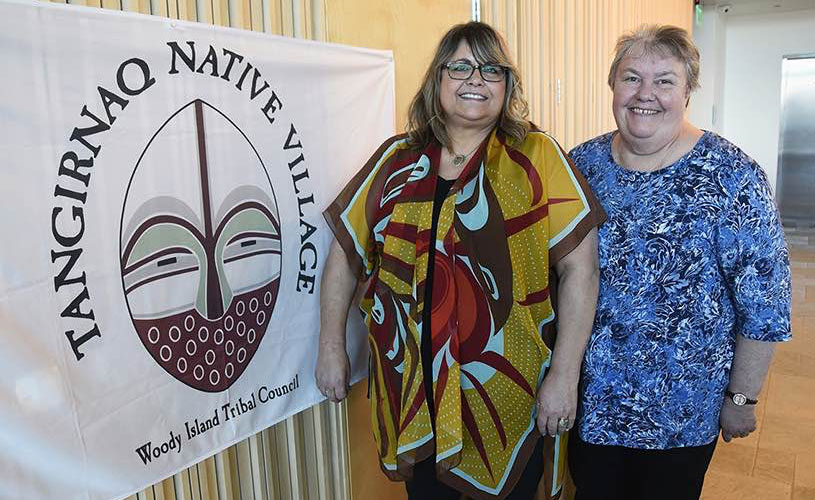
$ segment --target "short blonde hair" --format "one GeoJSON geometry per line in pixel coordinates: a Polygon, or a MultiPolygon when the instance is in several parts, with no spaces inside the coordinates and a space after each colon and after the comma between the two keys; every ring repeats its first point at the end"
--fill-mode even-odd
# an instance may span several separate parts
{"type": "Polygon", "coordinates": [[[640,47],[647,53],[655,53],[672,56],[678,59],[685,67],[688,94],[696,90],[699,86],[699,51],[686,30],[672,25],[642,25],[634,31],[623,35],[617,41],[614,58],[611,64],[608,77],[608,84],[613,89],[617,70],[622,60],[630,51],[634,47],[640,47]]]}
{"type": "Polygon", "coordinates": [[[421,87],[409,106],[407,129],[411,146],[421,149],[436,139],[444,147],[449,147],[449,138],[446,131],[445,118],[440,99],[440,88],[443,66],[454,54],[462,40],[468,43],[478,64],[496,64],[506,68],[507,74],[505,98],[498,121],[498,126],[510,139],[520,142],[524,140],[531,126],[526,118],[528,114],[528,105],[524,97],[518,70],[511,59],[504,40],[491,26],[476,21],[454,26],[444,35],[437,48],[433,59],[424,77],[421,87]]]}

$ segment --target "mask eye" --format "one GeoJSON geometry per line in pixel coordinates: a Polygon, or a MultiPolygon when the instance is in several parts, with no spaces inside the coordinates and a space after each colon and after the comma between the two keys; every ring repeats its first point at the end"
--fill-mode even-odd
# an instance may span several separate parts
{"type": "Polygon", "coordinates": [[[206,268],[207,258],[201,240],[201,235],[179,217],[164,216],[171,220],[159,221],[146,221],[141,227],[140,235],[126,242],[122,271],[125,293],[134,318],[148,318],[174,311],[195,307],[198,297],[198,283],[201,277],[202,269],[206,268]]]}
{"type": "Polygon", "coordinates": [[[224,275],[232,293],[241,294],[258,288],[279,277],[281,246],[278,222],[275,215],[259,202],[248,202],[231,213],[228,219],[223,222],[222,231],[218,233],[218,254],[223,265],[224,275]]]}
{"type": "Polygon", "coordinates": [[[185,247],[172,247],[157,252],[136,262],[131,266],[125,268],[125,281],[128,286],[126,293],[152,282],[173,276],[198,271],[199,265],[196,255],[185,247]]]}

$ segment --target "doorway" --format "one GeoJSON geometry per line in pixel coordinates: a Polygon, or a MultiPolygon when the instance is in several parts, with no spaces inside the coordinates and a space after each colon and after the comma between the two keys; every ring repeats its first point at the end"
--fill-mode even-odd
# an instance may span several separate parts
{"type": "Polygon", "coordinates": [[[779,155],[779,185],[778,199],[781,216],[785,226],[803,228],[815,228],[815,54],[785,57],[782,66],[781,105],[779,155]]]}

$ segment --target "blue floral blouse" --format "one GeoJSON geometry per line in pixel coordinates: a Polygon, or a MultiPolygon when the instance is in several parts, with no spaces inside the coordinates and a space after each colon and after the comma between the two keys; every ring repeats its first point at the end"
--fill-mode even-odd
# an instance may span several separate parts
{"type": "Polygon", "coordinates": [[[578,429],[582,439],[589,443],[651,449],[706,445],[718,436],[719,414],[729,377],[736,334],[760,341],[782,341],[790,339],[790,281],[788,253],[772,194],[763,170],[739,148],[712,132],[705,132],[693,149],[674,164],[653,173],[629,171],[615,163],[611,155],[611,132],[576,147],[570,154],[608,214],[608,220],[599,230],[600,288],[596,319],[584,359],[578,429]]]}

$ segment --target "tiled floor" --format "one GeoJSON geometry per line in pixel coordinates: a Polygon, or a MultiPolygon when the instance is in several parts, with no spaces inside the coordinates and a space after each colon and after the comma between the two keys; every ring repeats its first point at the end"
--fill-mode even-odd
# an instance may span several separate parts
{"type": "Polygon", "coordinates": [[[792,341],[778,345],[757,409],[759,429],[747,438],[719,443],[706,479],[702,500],[756,499],[761,500],[815,500],[815,231],[789,230],[787,236],[791,260],[793,293],[792,298],[792,341]]]}

